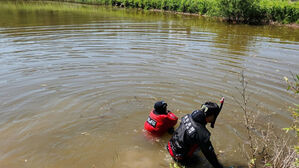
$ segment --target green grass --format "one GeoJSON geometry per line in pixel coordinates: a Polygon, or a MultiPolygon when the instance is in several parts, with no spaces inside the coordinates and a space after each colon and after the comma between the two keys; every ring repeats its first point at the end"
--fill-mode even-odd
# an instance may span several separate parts
{"type": "Polygon", "coordinates": [[[88,8],[84,6],[76,4],[70,4],[66,5],[63,3],[56,3],[54,4],[50,2],[46,2],[38,1],[31,3],[29,3],[25,1],[19,1],[16,3],[15,3],[12,1],[8,1],[6,2],[2,2],[1,5],[1,10],[7,9],[11,11],[16,10],[14,11],[21,10],[33,10],[52,11],[65,11],[70,12],[74,11],[76,12],[81,11],[85,13],[87,12],[91,13],[95,11],[97,9],[93,8],[88,8]]]}
{"type": "Polygon", "coordinates": [[[148,9],[154,9],[175,11],[179,12],[194,13],[203,15],[224,17],[229,21],[259,24],[259,23],[268,22],[272,21],[282,23],[299,23],[299,1],[293,2],[289,0],[66,0],[68,1],[72,1],[84,3],[100,4],[117,6],[137,8],[148,9]]]}
{"type": "Polygon", "coordinates": [[[291,23],[299,23],[299,1],[283,0],[52,0],[54,1],[75,2],[79,3],[94,4],[116,6],[120,6],[130,8],[155,9],[163,10],[180,12],[193,13],[202,15],[223,17],[228,21],[233,22],[237,22],[253,24],[258,24],[268,22],[291,23]]]}

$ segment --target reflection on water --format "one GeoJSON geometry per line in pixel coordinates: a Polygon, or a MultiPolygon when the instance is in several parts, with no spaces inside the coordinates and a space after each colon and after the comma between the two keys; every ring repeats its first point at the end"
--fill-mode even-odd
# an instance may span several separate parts
{"type": "MultiPolygon", "coordinates": [[[[166,135],[157,141],[149,141],[142,133],[143,124],[155,101],[163,99],[168,103],[170,109],[180,117],[200,107],[200,104],[207,100],[216,101],[222,96],[226,96],[226,103],[214,129],[212,131],[212,140],[217,151],[221,150],[220,160],[227,166],[232,165],[239,166],[246,165],[246,160],[242,156],[239,145],[245,143],[246,134],[241,124],[243,118],[240,110],[232,97],[238,97],[238,91],[234,88],[239,86],[239,71],[244,70],[249,83],[249,91],[252,95],[250,109],[262,112],[264,117],[269,115],[278,128],[288,126],[292,118],[286,110],[291,103],[298,102],[298,99],[287,94],[282,76],[289,76],[289,71],[299,72],[298,30],[284,27],[266,26],[231,25],[193,16],[184,16],[165,13],[125,9],[74,5],[59,3],[24,3],[24,5],[1,2],[0,9],[0,89],[0,167],[168,167],[171,160],[164,146],[170,137],[166,135]]],[[[197,166],[207,165],[206,161],[201,160],[197,166]]]]}

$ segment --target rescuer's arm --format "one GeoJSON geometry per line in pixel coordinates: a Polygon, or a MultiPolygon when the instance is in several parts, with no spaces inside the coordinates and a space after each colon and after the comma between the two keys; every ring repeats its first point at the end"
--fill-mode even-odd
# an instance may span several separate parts
{"type": "Polygon", "coordinates": [[[168,111],[167,116],[168,121],[170,126],[172,127],[177,123],[178,117],[170,111],[168,111]]]}
{"type": "Polygon", "coordinates": [[[222,168],[224,167],[220,164],[214,151],[214,149],[210,141],[210,140],[205,141],[207,142],[200,143],[200,147],[207,160],[212,164],[214,168],[222,168]]]}
{"type": "Polygon", "coordinates": [[[167,122],[168,132],[169,134],[173,134],[174,130],[174,126],[176,125],[178,118],[177,116],[170,111],[168,111],[167,116],[167,122]]]}

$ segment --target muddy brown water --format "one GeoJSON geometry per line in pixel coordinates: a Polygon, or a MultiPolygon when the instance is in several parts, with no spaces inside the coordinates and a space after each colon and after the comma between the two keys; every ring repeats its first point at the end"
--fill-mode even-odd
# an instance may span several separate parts
{"type": "MultiPolygon", "coordinates": [[[[164,148],[171,135],[166,135],[154,141],[149,140],[144,136],[143,125],[156,100],[165,100],[168,104],[168,108],[180,117],[197,109],[207,100],[218,101],[223,95],[226,99],[224,107],[213,130],[209,128],[212,134],[212,142],[221,162],[226,166],[246,166],[246,160],[240,147],[246,143],[246,132],[242,123],[243,113],[233,97],[240,98],[238,91],[240,72],[244,70],[251,98],[250,109],[261,113],[261,120],[271,119],[277,129],[288,126],[292,119],[287,109],[291,105],[298,102],[298,98],[287,92],[283,77],[290,76],[290,72],[299,73],[299,30],[292,28],[273,26],[232,25],[195,16],[188,16],[138,10],[53,3],[49,4],[29,3],[16,4],[0,2],[0,139],[0,168],[43,167],[47,168],[72,167],[168,167],[172,160],[164,148]]],[[[194,167],[209,167],[206,161],[202,160],[194,167]]]]}

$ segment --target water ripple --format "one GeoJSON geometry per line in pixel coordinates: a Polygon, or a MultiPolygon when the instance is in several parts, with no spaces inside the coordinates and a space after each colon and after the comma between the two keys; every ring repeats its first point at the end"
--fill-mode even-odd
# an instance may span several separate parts
{"type": "MultiPolygon", "coordinates": [[[[244,33],[242,25],[230,26],[223,24],[213,24],[201,21],[196,18],[189,19],[190,23],[185,20],[170,17],[165,19],[146,17],[137,21],[134,17],[122,18],[101,18],[94,18],[79,24],[75,23],[60,25],[25,26],[0,28],[0,133],[0,146],[5,146],[3,150],[5,154],[0,159],[10,163],[10,158],[17,158],[30,157],[38,163],[39,154],[53,151],[49,153],[67,160],[68,152],[74,154],[71,150],[78,150],[84,153],[91,147],[84,142],[89,141],[98,149],[108,150],[110,136],[121,139],[128,143],[136,142],[139,138],[132,140],[129,136],[136,137],[148,113],[153,107],[153,102],[164,99],[169,104],[169,108],[180,116],[200,107],[205,100],[216,101],[223,95],[228,99],[219,124],[225,128],[224,133],[236,138],[235,143],[242,143],[244,136],[241,128],[235,127],[243,117],[233,97],[238,97],[239,73],[244,70],[249,83],[248,92],[253,93],[252,100],[276,114],[273,120],[278,121],[277,127],[286,126],[290,120],[290,115],[284,109],[297,100],[286,93],[282,78],[289,75],[289,71],[298,72],[299,53],[298,42],[271,35],[271,31],[267,32],[263,27],[247,27],[250,31],[244,33]],[[75,144],[81,145],[84,149],[74,149],[75,144]],[[260,34],[261,30],[266,31],[265,35],[260,34]],[[112,131],[116,131],[116,135],[110,135],[112,131]],[[67,156],[60,156],[61,152],[67,156]],[[108,146],[102,145],[108,142],[108,146]]],[[[251,105],[249,109],[255,110],[257,106],[251,105]]],[[[115,142],[119,146],[124,145],[119,142],[115,142]]],[[[51,163],[55,165],[55,156],[51,163]]],[[[71,159],[80,155],[70,156],[71,159]]],[[[89,16],[82,16],[82,20],[89,16]]],[[[214,135],[219,137],[222,133],[214,135]]]]}

